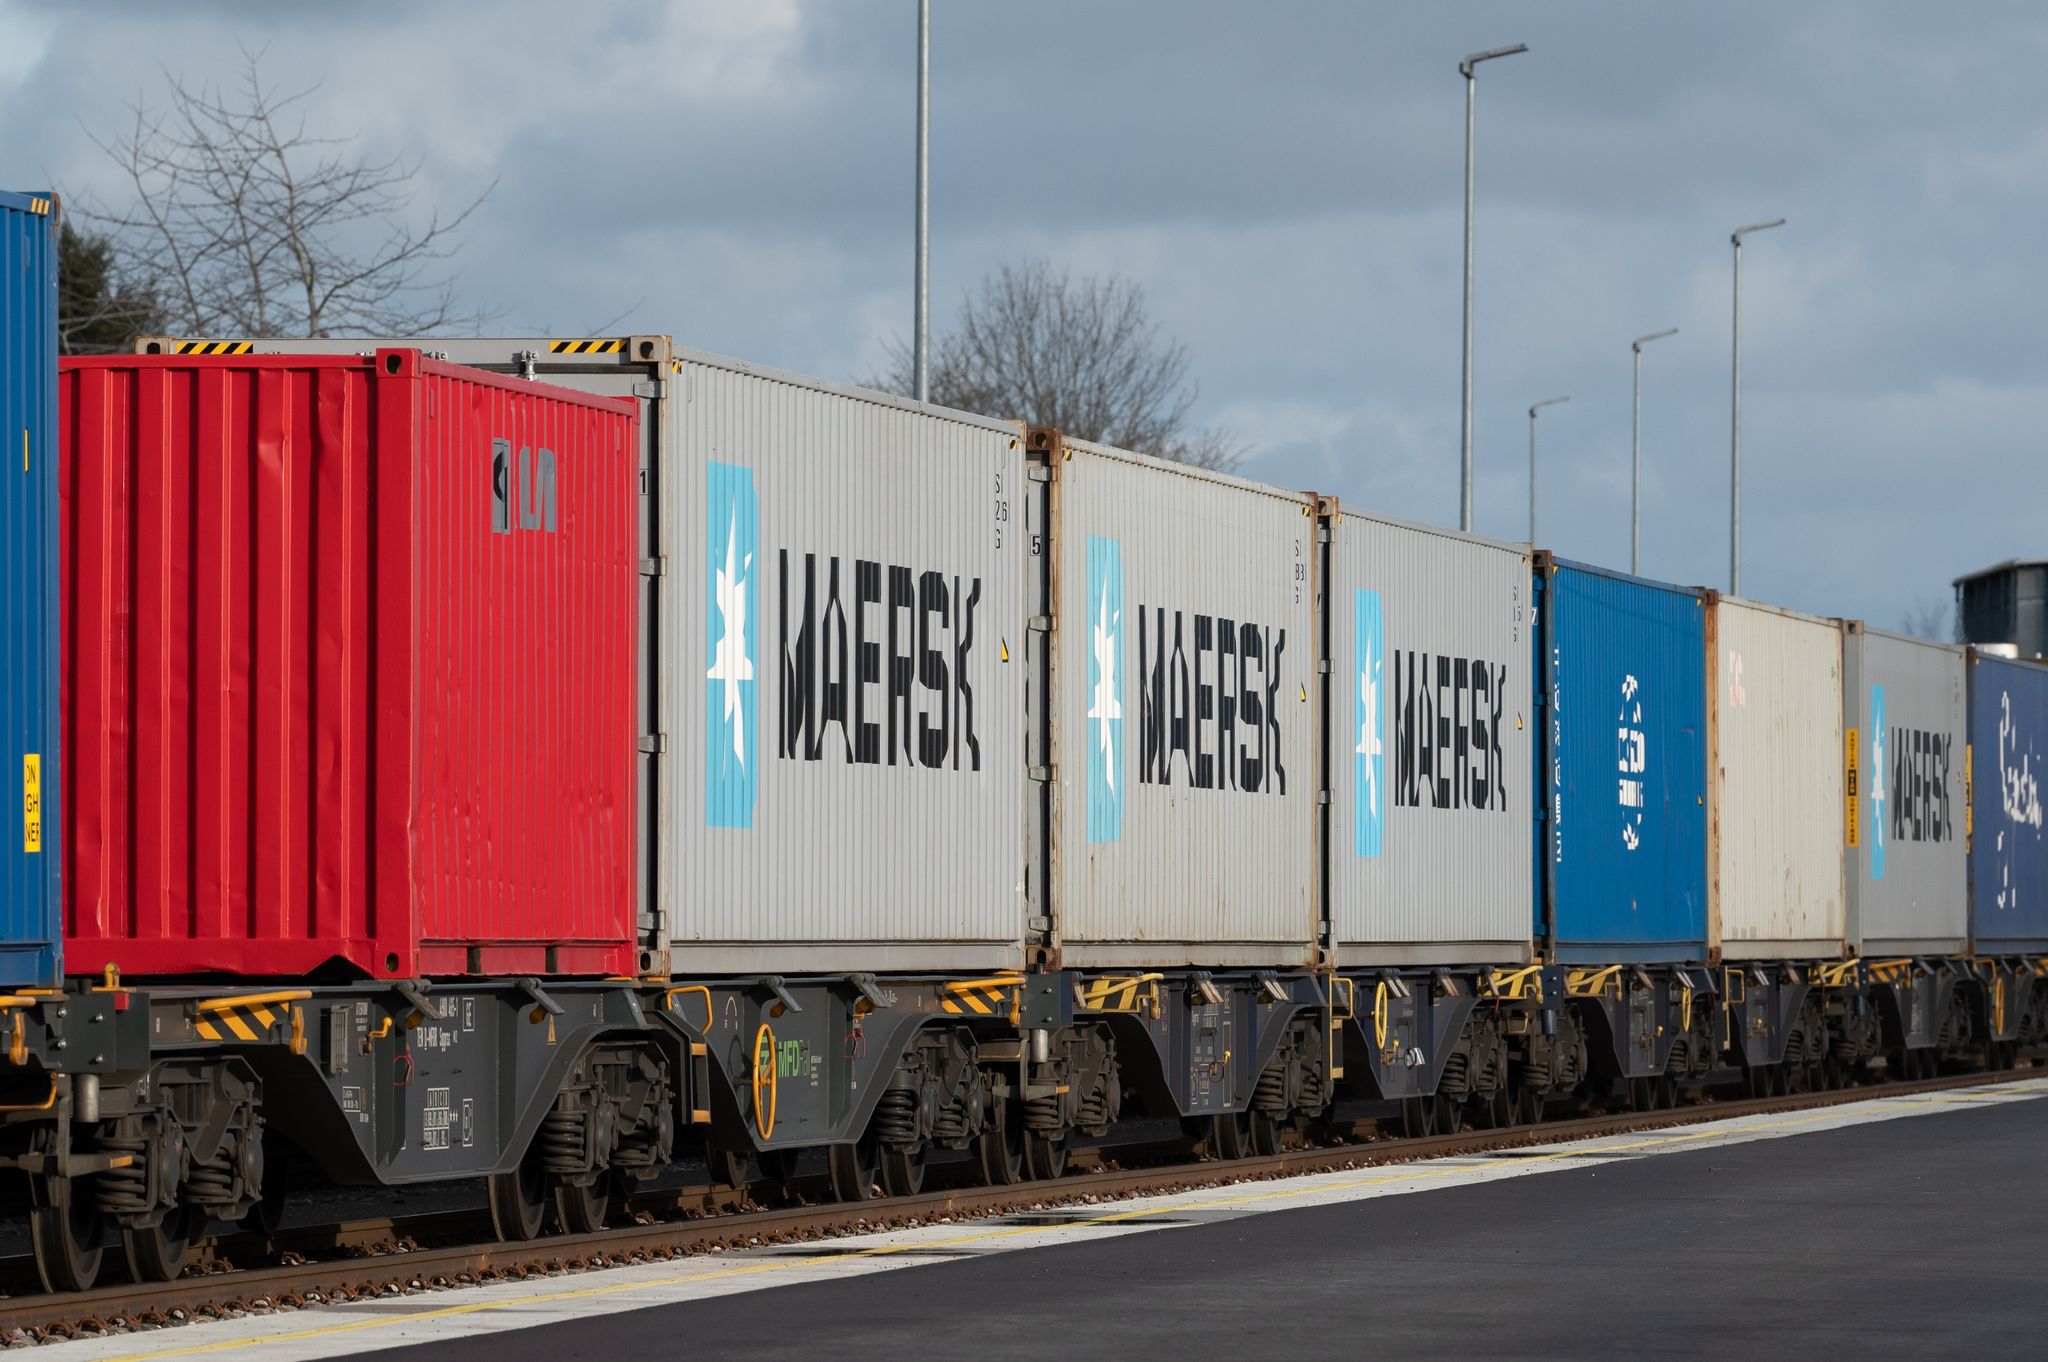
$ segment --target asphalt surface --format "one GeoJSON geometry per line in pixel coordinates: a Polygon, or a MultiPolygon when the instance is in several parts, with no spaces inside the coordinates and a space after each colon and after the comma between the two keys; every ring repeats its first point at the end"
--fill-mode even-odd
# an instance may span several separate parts
{"type": "Polygon", "coordinates": [[[908,1357],[1170,1359],[1340,1356],[1465,1357],[2044,1357],[2048,1346],[2048,1102],[2020,1102],[1501,1181],[1354,1203],[1275,1212],[1064,1247],[998,1253],[845,1280],[791,1286],[377,1354],[433,1362],[543,1362],[650,1357],[889,1359],[908,1357]]]}

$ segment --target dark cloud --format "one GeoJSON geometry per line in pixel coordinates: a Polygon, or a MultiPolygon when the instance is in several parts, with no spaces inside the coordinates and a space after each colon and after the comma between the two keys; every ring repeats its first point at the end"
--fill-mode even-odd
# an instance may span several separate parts
{"type": "MultiPolygon", "coordinates": [[[[1011,6],[938,2],[934,39],[935,302],[942,317],[982,272],[1025,253],[1145,282],[1163,322],[1190,345],[1207,419],[1232,423],[1259,450],[1254,474],[1436,522],[1455,514],[1463,91],[1455,63],[1467,51],[1522,40],[1533,50],[1481,74],[1477,423],[1479,529],[1509,539],[1524,532],[1527,404],[1560,391],[1574,399],[1543,418],[1543,538],[1573,556],[1626,564],[1630,337],[1676,324],[1682,333],[1645,356],[1646,570],[1716,584],[1726,577],[1730,228],[1782,213],[1789,227],[1756,240],[1745,261],[1745,583],[1753,594],[1887,624],[1966,568],[2044,547],[2040,433],[2048,424],[2038,239],[2048,188],[2048,111],[2038,93],[2048,19],[2032,4],[1825,3],[1368,5],[1327,0],[1248,8],[1237,0],[1054,0],[1011,6]]],[[[167,69],[201,80],[228,74],[238,42],[261,47],[281,83],[323,82],[315,112],[375,150],[419,153],[427,195],[453,199],[500,180],[462,258],[461,292],[522,328],[576,330],[607,320],[836,379],[869,373],[884,338],[908,328],[912,7],[908,0],[740,0],[666,6],[459,3],[365,19],[358,7],[0,3],[0,93],[5,175],[111,192],[81,127],[106,128],[167,69]]]]}

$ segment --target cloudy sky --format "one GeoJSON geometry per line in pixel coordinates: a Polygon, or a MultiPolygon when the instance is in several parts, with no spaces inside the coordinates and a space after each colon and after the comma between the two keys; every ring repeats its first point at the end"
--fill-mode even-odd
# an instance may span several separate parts
{"type": "MultiPolygon", "coordinates": [[[[1731,228],[1781,214],[1791,222],[1745,249],[1745,573],[1747,595],[1895,627],[1906,608],[1947,599],[1950,577],[2012,555],[2048,555],[2048,350],[2043,334],[2048,194],[2048,12],[2027,3],[1402,4],[1331,0],[1251,6],[1236,0],[934,0],[934,315],[942,323],[981,274],[1028,255],[1144,283],[1163,326],[1189,346],[1204,423],[1228,426],[1253,447],[1250,475],[1439,524],[1456,522],[1463,101],[1459,56],[1521,41],[1532,53],[1485,67],[1480,90],[1476,402],[1476,529],[1503,539],[1526,535],[1528,404],[1561,393],[1573,400],[1543,414],[1541,539],[1570,557],[1627,566],[1631,337],[1676,325],[1645,357],[1645,572],[1726,585],[1731,228]]],[[[232,77],[244,43],[282,86],[320,85],[309,106],[316,130],[359,135],[365,153],[419,155],[425,201],[457,202],[498,181],[462,245],[458,293],[510,331],[573,334],[602,323],[840,380],[868,374],[910,322],[914,0],[746,0],[562,5],[519,0],[425,6],[0,2],[0,182],[118,196],[86,132],[117,129],[127,101],[160,101],[166,70],[196,83],[232,77]]]]}

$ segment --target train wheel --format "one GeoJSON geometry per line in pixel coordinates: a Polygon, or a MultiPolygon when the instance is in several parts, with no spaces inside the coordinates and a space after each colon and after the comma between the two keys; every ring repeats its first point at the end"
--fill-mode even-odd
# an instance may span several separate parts
{"type": "Polygon", "coordinates": [[[1447,1135],[1460,1133],[1464,1127],[1464,1103],[1439,1095],[1433,1099],[1436,1110],[1435,1120],[1437,1133],[1447,1135]]]}
{"type": "Polygon", "coordinates": [[[1058,1179],[1064,1175],[1068,1160],[1068,1151],[1064,1138],[1051,1139],[1027,1132],[1024,1146],[1026,1171],[1031,1179],[1041,1181],[1058,1179]]]}
{"type": "Polygon", "coordinates": [[[268,1237],[276,1235],[281,1228],[288,1203],[288,1189],[285,1180],[274,1173],[266,1178],[260,1197],[239,1222],[240,1228],[247,1232],[268,1237]]]}
{"type": "Polygon", "coordinates": [[[553,1196],[558,1218],[566,1232],[574,1234],[596,1233],[606,1227],[614,1204],[614,1188],[609,1172],[600,1169],[595,1180],[587,1185],[556,1184],[553,1196]]]}
{"type": "Polygon", "coordinates": [[[1284,1126],[1281,1120],[1265,1113],[1254,1111],[1249,1114],[1250,1145],[1253,1151],[1262,1156],[1273,1156],[1280,1153],[1284,1139],[1284,1126]]]}
{"type": "Polygon", "coordinates": [[[1544,1117],[1547,1094],[1532,1088],[1524,1088],[1520,1090],[1515,1117],[1522,1123],[1532,1125],[1541,1124],[1544,1117]]]}
{"type": "Polygon", "coordinates": [[[89,1202],[76,1182],[61,1188],[62,1203],[35,1207],[30,1212],[29,1227],[38,1274],[46,1291],[85,1291],[93,1286],[100,1272],[109,1235],[104,1217],[89,1202]]]}
{"type": "Polygon", "coordinates": [[[830,1146],[828,1152],[828,1166],[833,1195],[839,1202],[859,1202],[871,1199],[875,1196],[878,1167],[873,1145],[869,1140],[863,1140],[830,1146]]]}
{"type": "Polygon", "coordinates": [[[998,1100],[990,1108],[986,1125],[976,1142],[983,1181],[989,1186],[1008,1186],[1020,1182],[1024,1176],[1024,1134],[1009,1101],[998,1100]]]}
{"type": "Polygon", "coordinates": [[[125,1229],[122,1234],[124,1252],[132,1276],[138,1282],[170,1282],[182,1273],[192,1240],[205,1225],[204,1214],[188,1207],[178,1207],[167,1213],[162,1221],[153,1226],[125,1229]]]}
{"type": "Polygon", "coordinates": [[[1679,1099],[1677,1080],[1669,1074],[1655,1080],[1657,1087],[1657,1102],[1662,1109],[1672,1110],[1677,1108],[1679,1099]]]}
{"type": "Polygon", "coordinates": [[[1433,1097],[1403,1098],[1401,1104],[1403,1132],[1407,1138],[1422,1138],[1435,1135],[1437,1131],[1437,1108],[1433,1097]]]}
{"type": "Polygon", "coordinates": [[[504,1241],[521,1242],[533,1240],[541,1234],[546,1214],[548,1201],[545,1178],[534,1155],[530,1153],[514,1169],[487,1177],[487,1188],[490,1211],[498,1236],[504,1241]]]}
{"type": "Polygon", "coordinates": [[[706,1150],[706,1160],[711,1178],[718,1186],[734,1190],[745,1189],[749,1181],[749,1156],[745,1151],[721,1145],[714,1144],[706,1150]]]}
{"type": "Polygon", "coordinates": [[[922,1189],[926,1167],[924,1147],[920,1146],[908,1151],[884,1147],[879,1154],[881,1184],[888,1195],[899,1197],[917,1195],[922,1189]]]}
{"type": "Polygon", "coordinates": [[[1249,1112],[1224,1112],[1214,1115],[1214,1142],[1218,1157],[1225,1160],[1237,1160],[1247,1157],[1252,1151],[1252,1142],[1249,1112]]]}

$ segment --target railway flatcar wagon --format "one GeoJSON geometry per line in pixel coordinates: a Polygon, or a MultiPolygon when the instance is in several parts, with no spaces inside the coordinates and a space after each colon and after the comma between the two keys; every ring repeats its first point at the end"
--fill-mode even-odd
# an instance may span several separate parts
{"type": "Polygon", "coordinates": [[[1972,649],[1968,661],[1971,805],[1969,885],[1971,938],[1978,955],[2001,956],[2048,953],[2048,827],[2044,827],[2043,780],[2048,777],[2048,666],[1992,656],[1972,649]]]}
{"type": "Polygon", "coordinates": [[[1726,960],[1840,960],[1848,955],[1844,862],[1845,828],[1842,635],[1839,623],[1710,593],[1706,605],[1710,845],[1709,948],[1726,960]]]}
{"type": "Polygon", "coordinates": [[[0,191],[0,452],[0,680],[0,768],[10,783],[19,778],[19,822],[0,837],[0,990],[57,983],[61,941],[61,821],[52,814],[60,795],[57,616],[56,428],[57,234],[54,196],[0,191]]]}
{"type": "Polygon", "coordinates": [[[1848,742],[1846,843],[1849,934],[1854,950],[1867,958],[1903,956],[1961,956],[1968,948],[1969,920],[1966,869],[1967,674],[1963,649],[1889,633],[1852,621],[1844,623],[1843,689],[1848,742]]]}

